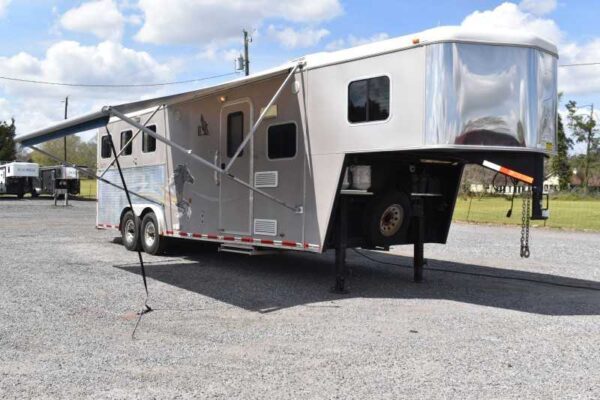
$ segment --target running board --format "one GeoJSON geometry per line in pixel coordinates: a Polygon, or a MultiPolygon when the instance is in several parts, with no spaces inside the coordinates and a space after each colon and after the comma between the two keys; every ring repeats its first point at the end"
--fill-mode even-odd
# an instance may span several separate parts
{"type": "Polygon", "coordinates": [[[245,245],[241,244],[229,244],[224,243],[219,246],[219,252],[224,252],[240,254],[249,255],[249,256],[258,255],[273,254],[277,252],[276,250],[269,250],[258,248],[254,246],[245,245]]]}

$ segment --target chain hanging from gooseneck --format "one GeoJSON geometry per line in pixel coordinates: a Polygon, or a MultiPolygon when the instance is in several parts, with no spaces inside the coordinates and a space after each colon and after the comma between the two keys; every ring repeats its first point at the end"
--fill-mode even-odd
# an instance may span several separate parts
{"type": "MultiPolygon", "coordinates": [[[[529,258],[530,254],[529,243],[530,217],[530,213],[531,199],[533,187],[529,186],[529,190],[523,190],[522,217],[520,245],[520,254],[521,258],[529,258]]],[[[523,189],[527,189],[526,187],[523,189]]]]}

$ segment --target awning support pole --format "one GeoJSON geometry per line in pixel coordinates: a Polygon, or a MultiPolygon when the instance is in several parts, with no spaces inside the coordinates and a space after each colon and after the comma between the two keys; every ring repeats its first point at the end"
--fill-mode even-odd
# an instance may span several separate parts
{"type": "MultiPolygon", "coordinates": [[[[143,258],[141,253],[141,249],[138,248],[137,252],[141,270],[146,296],[144,301],[144,305],[141,311],[140,311],[138,320],[132,334],[132,339],[134,339],[136,330],[143,315],[152,311],[152,309],[147,303],[149,296],[146,274],[143,258]]],[[[109,143],[115,158],[114,158],[121,180],[126,196],[129,206],[133,213],[133,207],[130,194],[128,190],[124,176],[118,159],[119,158],[113,141],[112,136],[109,131],[109,143]]],[[[140,229],[140,219],[134,212],[135,223],[136,229],[140,229]]]]}
{"type": "MultiPolygon", "coordinates": [[[[131,139],[123,146],[117,155],[118,158],[130,143],[131,144],[133,140],[143,131],[139,128],[135,135],[133,135],[131,139]]],[[[103,172],[98,176],[103,177],[109,169],[113,166],[116,161],[116,156],[111,162],[103,171],[103,172]]],[[[144,124],[145,127],[148,123],[154,116],[163,106],[161,105],[155,110],[154,111],[146,121],[144,124]]]]}
{"type": "Polygon", "coordinates": [[[271,107],[276,101],[287,84],[295,73],[303,64],[302,62],[298,62],[292,69],[284,81],[265,108],[264,108],[259,117],[243,141],[240,145],[231,159],[224,170],[225,172],[229,171],[233,164],[237,159],[239,155],[251,139],[271,107]]]}
{"type": "MultiPolygon", "coordinates": [[[[125,190],[124,188],[105,179],[89,171],[74,164],[66,162],[66,161],[52,154],[40,149],[35,146],[31,145],[32,146],[26,146],[33,150],[45,155],[50,158],[51,158],[65,166],[69,166],[90,177],[92,177],[104,183],[116,188],[120,190],[125,190]]],[[[129,191],[130,193],[140,198],[150,202],[158,205],[162,205],[162,203],[139,194],[130,190],[129,191]]]]}
{"type": "Polygon", "coordinates": [[[304,209],[300,206],[292,206],[277,198],[249,184],[229,173],[203,158],[195,154],[190,150],[156,133],[112,107],[109,107],[105,109],[113,115],[125,122],[143,131],[149,135],[155,138],[159,141],[181,152],[188,157],[226,177],[239,184],[292,211],[296,213],[302,213],[304,209]]]}

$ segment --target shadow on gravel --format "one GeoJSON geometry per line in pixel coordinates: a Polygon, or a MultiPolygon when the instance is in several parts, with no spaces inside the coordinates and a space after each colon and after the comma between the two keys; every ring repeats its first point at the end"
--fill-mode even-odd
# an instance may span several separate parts
{"type": "MultiPolygon", "coordinates": [[[[346,295],[332,294],[329,289],[333,282],[333,253],[319,255],[290,252],[272,255],[248,256],[216,252],[215,246],[191,246],[183,245],[177,249],[177,254],[195,263],[182,263],[177,260],[168,260],[149,263],[146,267],[148,277],[183,289],[195,292],[250,311],[266,313],[290,307],[347,298],[430,299],[446,300],[546,315],[600,315],[600,282],[590,281],[537,273],[510,270],[430,259],[429,266],[433,269],[425,270],[425,283],[417,284],[412,282],[411,258],[366,251],[361,251],[370,257],[386,263],[401,264],[397,266],[378,263],[368,260],[353,252],[348,251],[348,264],[351,270],[350,293],[346,295]]],[[[140,275],[140,267],[134,263],[114,267],[140,275]]]]}

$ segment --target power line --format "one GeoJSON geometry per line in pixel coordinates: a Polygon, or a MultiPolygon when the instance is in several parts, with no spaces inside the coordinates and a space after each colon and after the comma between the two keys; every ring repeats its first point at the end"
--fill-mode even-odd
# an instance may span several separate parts
{"type": "Polygon", "coordinates": [[[0,80],[12,81],[16,82],[57,86],[77,87],[98,88],[120,88],[143,87],[159,87],[164,86],[184,84],[197,82],[219,78],[234,75],[237,73],[235,71],[230,73],[222,74],[187,80],[167,82],[157,83],[135,84],[96,84],[74,83],[70,83],[46,81],[19,78],[4,76],[0,76],[0,80]]]}
{"type": "Polygon", "coordinates": [[[560,67],[570,67],[587,66],[600,65],[600,62],[591,62],[589,63],[582,63],[564,64],[558,66],[560,67]]]}

